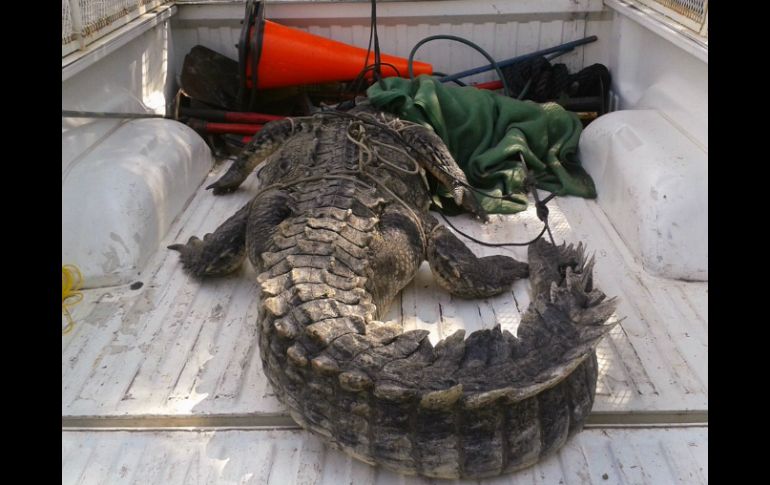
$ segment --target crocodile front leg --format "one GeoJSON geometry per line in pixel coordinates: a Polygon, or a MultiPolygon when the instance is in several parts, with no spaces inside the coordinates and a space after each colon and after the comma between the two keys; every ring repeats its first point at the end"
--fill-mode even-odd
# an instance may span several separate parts
{"type": "Polygon", "coordinates": [[[186,244],[172,244],[167,248],[180,252],[180,258],[184,268],[196,277],[214,277],[229,274],[240,267],[246,255],[259,255],[264,249],[266,244],[276,227],[290,212],[288,195],[282,191],[271,191],[259,195],[245,205],[216,229],[214,233],[206,234],[202,240],[194,236],[190,238],[186,244]]]}
{"type": "Polygon", "coordinates": [[[402,138],[417,151],[419,164],[429,172],[443,185],[451,192],[455,203],[484,221],[488,221],[488,216],[475,197],[464,173],[452,156],[444,143],[436,133],[419,125],[411,125],[401,131],[402,138]]]}
{"type": "Polygon", "coordinates": [[[181,261],[185,270],[197,277],[209,277],[222,276],[236,270],[242,263],[245,257],[245,228],[252,201],[250,201],[237,212],[217,228],[214,233],[206,234],[202,240],[195,236],[191,237],[186,244],[173,244],[168,246],[169,249],[179,252],[181,261]]]}
{"type": "Polygon", "coordinates": [[[428,237],[427,259],[438,284],[454,295],[463,298],[485,298],[499,294],[508,289],[515,280],[527,277],[529,273],[529,266],[510,257],[502,255],[496,255],[479,258],[474,255],[466,245],[444,226],[436,223],[428,237]]]}
{"type": "Polygon", "coordinates": [[[241,185],[256,166],[272,154],[289,138],[299,132],[309,129],[308,119],[298,118],[287,118],[283,120],[270,122],[261,129],[243,149],[226,173],[218,180],[205,188],[212,189],[215,195],[219,195],[234,191],[241,185]]]}

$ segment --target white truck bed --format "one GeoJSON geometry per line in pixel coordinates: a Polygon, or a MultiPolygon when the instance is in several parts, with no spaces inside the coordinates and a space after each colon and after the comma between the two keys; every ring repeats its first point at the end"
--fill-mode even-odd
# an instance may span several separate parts
{"type": "MultiPolygon", "coordinates": [[[[90,418],[135,420],[146,417],[182,419],[237,417],[240,424],[269,424],[265,417],[287,416],[262,375],[256,340],[257,291],[255,274],[248,262],[239,272],[224,278],[200,282],[183,273],[177,254],[164,246],[210,232],[242,206],[257,190],[256,177],[251,176],[238,192],[218,198],[202,188],[170,230],[161,248],[148,264],[141,289],[133,290],[126,286],[85,291],[85,300],[74,307],[75,329],[62,339],[62,414],[65,424],[90,418]]],[[[549,203],[551,225],[557,242],[584,242],[596,258],[596,282],[607,295],[621,298],[617,314],[624,319],[598,347],[600,375],[592,423],[707,422],[707,290],[707,283],[670,280],[648,276],[635,262],[594,201],[562,196],[549,203]]],[[[517,282],[511,292],[485,300],[471,301],[455,299],[435,285],[426,263],[390,309],[388,319],[402,323],[405,329],[427,329],[434,344],[461,327],[469,332],[499,324],[513,333],[529,301],[528,279],[517,282]]],[[[454,217],[454,225],[478,238],[492,242],[525,241],[537,234],[542,226],[531,209],[516,215],[494,215],[486,226],[465,217],[454,217]]],[[[526,261],[526,248],[490,248],[467,242],[478,255],[508,254],[526,261]]],[[[222,164],[211,173],[205,185],[216,179],[226,164],[222,164]]]]}
{"type": "MultiPolygon", "coordinates": [[[[162,248],[152,259],[137,291],[127,286],[85,291],[84,301],[74,307],[75,329],[62,339],[62,402],[64,483],[131,483],[338,483],[424,483],[365,466],[323,446],[317,439],[297,428],[273,394],[262,373],[256,342],[256,280],[249,263],[234,275],[199,283],[182,272],[177,253],[162,248]]],[[[549,204],[555,239],[584,242],[596,257],[596,283],[609,295],[621,298],[617,314],[625,318],[598,347],[599,383],[589,427],[557,455],[530,470],[489,483],[576,483],[605,483],[601,477],[605,472],[613,483],[705,483],[707,447],[707,284],[649,277],[635,262],[594,201],[559,197],[549,204]],[[612,429],[617,426],[647,429],[612,429]]],[[[401,322],[405,329],[428,329],[433,343],[461,327],[471,331],[500,324],[513,332],[529,302],[528,281],[518,282],[509,293],[482,301],[456,300],[436,286],[426,265],[390,309],[389,318],[401,322]]],[[[251,176],[238,192],[218,198],[201,188],[171,229],[163,245],[211,232],[257,191],[256,177],[251,176]]],[[[486,241],[523,241],[537,234],[541,225],[531,210],[512,216],[496,216],[485,226],[462,216],[452,219],[460,229],[486,241]]],[[[526,260],[526,249],[488,248],[468,243],[479,254],[507,253],[526,260]]],[[[227,165],[221,163],[203,184],[215,180],[227,165]]]]}
{"type": "Polygon", "coordinates": [[[501,485],[505,484],[562,485],[648,484],[655,485],[707,483],[708,471],[707,429],[703,426],[671,429],[586,429],[571,440],[552,458],[516,474],[483,480],[427,480],[415,477],[406,477],[362,463],[327,447],[318,439],[300,430],[266,430],[244,429],[211,430],[191,429],[172,431],[64,431],[63,436],[62,461],[68,465],[63,474],[63,483],[158,484],[222,484],[317,485],[366,484],[381,485],[468,484],[501,485]]]}
{"type": "MultiPolygon", "coordinates": [[[[293,423],[263,376],[256,343],[257,277],[248,263],[232,276],[200,282],[183,273],[177,254],[164,246],[210,232],[245,203],[258,189],[253,176],[235,193],[217,198],[203,188],[221,175],[229,163],[217,163],[176,219],[165,218],[159,247],[140,267],[138,279],[120,285],[83,290],[84,300],[71,308],[75,328],[62,338],[62,484],[262,483],[267,484],[425,484],[443,481],[401,476],[358,462],[328,447],[293,423]]],[[[489,484],[706,484],[708,480],[708,283],[654,277],[648,272],[596,200],[560,196],[549,203],[551,227],[557,242],[583,242],[596,257],[595,281],[607,295],[620,297],[617,316],[624,319],[598,347],[599,375],[595,405],[585,429],[555,455],[529,469],[492,480],[445,482],[489,484]]],[[[593,34],[601,40],[562,58],[574,70],[598,61],[607,64],[613,73],[613,110],[654,110],[702,151],[707,164],[707,47],[667,27],[658,14],[620,0],[499,1],[485,6],[470,0],[444,2],[379,2],[384,51],[404,57],[420,38],[437,33],[457,33],[485,46],[498,59],[593,34]]],[[[174,79],[188,50],[198,42],[232,56],[243,10],[242,2],[176,1],[142,15],[84,50],[62,58],[62,109],[142,112],[142,103],[157,110],[175,93],[174,79]]],[[[514,333],[529,300],[528,280],[520,281],[505,295],[478,301],[457,300],[436,286],[426,264],[398,298],[386,317],[410,329],[427,329],[433,344],[461,327],[470,332],[498,324],[514,333]]],[[[368,3],[274,1],[267,16],[315,33],[364,46],[368,35],[368,3]]],[[[104,138],[121,141],[117,120],[90,124],[63,119],[62,184],[104,138]]],[[[489,242],[527,241],[541,229],[532,205],[525,213],[494,217],[484,226],[464,216],[451,219],[461,230],[489,242]]],[[[422,51],[448,72],[477,66],[478,58],[436,45],[422,51]]],[[[167,178],[157,178],[153,194],[159,207],[172,211],[169,194],[159,188],[180,169],[169,161],[167,178]]],[[[526,261],[526,248],[491,248],[465,241],[479,255],[508,254],[526,261]]],[[[212,162],[201,159],[189,179],[200,180],[212,162]]],[[[172,195],[182,202],[195,185],[172,195]]],[[[471,80],[491,80],[489,72],[471,80]]],[[[640,140],[654,147],[657,140],[640,140]]]]}

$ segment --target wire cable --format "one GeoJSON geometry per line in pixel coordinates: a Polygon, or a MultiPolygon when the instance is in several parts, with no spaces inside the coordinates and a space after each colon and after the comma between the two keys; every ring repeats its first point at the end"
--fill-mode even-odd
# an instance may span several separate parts
{"type": "Polygon", "coordinates": [[[446,35],[442,34],[427,37],[418,42],[413,48],[408,57],[408,71],[410,79],[414,79],[413,64],[414,56],[419,47],[428,42],[441,39],[446,40],[453,40],[464,44],[476,50],[484,56],[491,64],[497,73],[503,85],[503,89],[506,96],[511,96],[509,88],[504,76],[495,59],[482,48],[471,41],[464,38],[452,35],[446,35]]]}

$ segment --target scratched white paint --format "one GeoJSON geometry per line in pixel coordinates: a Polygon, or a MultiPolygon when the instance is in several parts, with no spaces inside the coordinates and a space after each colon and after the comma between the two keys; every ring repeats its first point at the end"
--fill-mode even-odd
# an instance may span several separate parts
{"type": "MultiPolygon", "coordinates": [[[[328,448],[318,439],[303,431],[285,430],[230,430],[208,431],[181,430],[177,431],[73,431],[62,433],[62,485],[119,484],[216,484],[337,485],[341,484],[412,485],[438,484],[444,481],[403,476],[353,460],[342,453],[328,448]]],[[[573,484],[585,485],[626,484],[652,484],[667,485],[704,484],[708,482],[708,430],[703,427],[680,428],[584,430],[573,438],[556,454],[534,466],[516,473],[491,479],[446,481],[454,485],[573,484]]]]}
{"type": "Polygon", "coordinates": [[[62,262],[80,267],[84,280],[84,286],[90,288],[130,283],[144,270],[146,261],[157,251],[158,245],[197,187],[210,170],[214,162],[210,149],[199,135],[186,125],[175,121],[155,119],[139,119],[126,122],[72,164],[62,178],[62,262]]]}
{"type": "MultiPolygon", "coordinates": [[[[182,273],[177,254],[161,248],[147,264],[148,271],[140,277],[144,285],[138,291],[123,287],[86,291],[86,298],[74,308],[75,330],[62,338],[62,416],[117,416],[263,414],[284,413],[263,376],[255,340],[257,307],[255,273],[248,264],[231,276],[199,282],[182,273]]],[[[618,315],[625,318],[598,348],[600,374],[595,411],[629,414],[651,411],[707,411],[708,368],[707,364],[708,322],[707,283],[693,283],[650,277],[642,270],[595,202],[566,196],[549,204],[556,240],[584,241],[596,256],[596,282],[609,296],[620,296],[618,315]]],[[[457,300],[436,286],[426,264],[415,279],[395,301],[387,316],[404,324],[405,329],[420,328],[429,330],[433,343],[462,327],[470,331],[500,324],[513,332],[529,302],[527,281],[518,282],[507,294],[481,301],[457,300]]],[[[256,178],[251,176],[240,191],[219,198],[200,188],[182,216],[174,223],[160,247],[212,231],[257,192],[256,178]]],[[[533,208],[514,216],[492,216],[492,223],[483,226],[465,217],[454,218],[456,226],[478,238],[495,242],[528,240],[540,230],[533,208]]],[[[480,255],[507,254],[525,260],[524,248],[486,248],[469,241],[469,246],[480,255]]],[[[217,178],[227,164],[220,165],[210,174],[204,186],[217,178]]]]}

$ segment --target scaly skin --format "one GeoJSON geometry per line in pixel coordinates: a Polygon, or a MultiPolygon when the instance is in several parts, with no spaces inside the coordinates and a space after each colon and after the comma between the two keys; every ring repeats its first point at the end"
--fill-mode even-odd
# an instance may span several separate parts
{"type": "Polygon", "coordinates": [[[238,267],[247,255],[257,270],[260,285],[259,342],[263,368],[276,393],[296,422],[357,459],[403,473],[445,478],[494,476],[527,467],[560,448],[570,435],[581,428],[593,405],[597,375],[595,347],[612,325],[605,325],[616,305],[592,286],[592,262],[586,262],[582,246],[555,247],[541,240],[529,247],[529,266],[506,256],[479,258],[428,213],[429,194],[413,160],[453,190],[457,201],[483,219],[484,215],[465,185],[465,178],[436,135],[422,127],[407,125],[363,106],[346,115],[325,115],[267,124],[225,175],[211,187],[219,194],[236,189],[261,160],[268,158],[259,174],[262,189],[252,201],[201,242],[195,237],[185,245],[174,245],[187,271],[198,277],[222,275],[238,267]],[[483,298],[504,292],[515,279],[530,276],[533,290],[531,307],[524,313],[517,337],[496,327],[472,333],[466,340],[460,330],[433,347],[423,330],[404,332],[398,325],[379,321],[394,297],[413,279],[421,262],[427,259],[439,284],[458,297],[483,298]],[[399,135],[379,123],[401,130],[399,135]]]}

